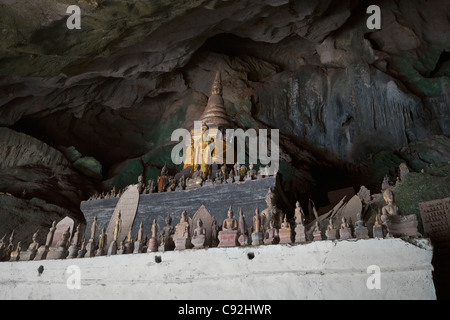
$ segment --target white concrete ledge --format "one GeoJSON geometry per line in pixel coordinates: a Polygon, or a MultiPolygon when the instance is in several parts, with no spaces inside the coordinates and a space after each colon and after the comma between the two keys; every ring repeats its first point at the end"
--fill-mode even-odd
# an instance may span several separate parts
{"type": "Polygon", "coordinates": [[[0,299],[198,299],[202,300],[217,299],[407,299],[436,299],[432,275],[432,247],[427,239],[417,239],[411,242],[400,239],[369,239],[365,240],[324,241],[295,245],[276,245],[252,247],[216,248],[201,250],[190,250],[78,259],[0,263],[0,299]],[[375,285],[378,275],[367,267],[377,265],[380,271],[379,278],[380,289],[368,289],[367,282],[375,285]],[[80,289],[73,289],[76,273],[66,272],[75,264],[80,272],[80,289]],[[45,269],[39,277],[38,269],[42,265],[45,269]],[[156,263],[156,257],[160,257],[161,263],[156,263]]]}

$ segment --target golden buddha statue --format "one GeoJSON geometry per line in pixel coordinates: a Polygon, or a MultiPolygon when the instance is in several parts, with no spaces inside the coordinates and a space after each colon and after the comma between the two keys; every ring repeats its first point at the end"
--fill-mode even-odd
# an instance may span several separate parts
{"type": "Polygon", "coordinates": [[[222,139],[226,129],[232,127],[224,105],[224,101],[222,95],[222,88],[220,72],[217,72],[208,101],[207,105],[200,119],[201,123],[201,130],[196,123],[191,133],[191,140],[190,145],[186,151],[184,168],[192,166],[192,174],[196,171],[195,167],[199,163],[205,179],[211,174],[211,167],[212,163],[224,163],[226,151],[231,146],[222,139]]]}

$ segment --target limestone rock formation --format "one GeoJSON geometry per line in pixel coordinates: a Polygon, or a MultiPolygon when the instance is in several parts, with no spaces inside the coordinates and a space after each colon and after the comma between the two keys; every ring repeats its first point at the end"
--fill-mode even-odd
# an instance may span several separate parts
{"type": "Polygon", "coordinates": [[[11,0],[4,0],[0,6],[0,142],[8,147],[0,149],[0,191],[19,197],[25,189],[27,195],[67,209],[79,216],[79,203],[94,193],[123,187],[136,181],[138,175],[143,174],[146,181],[157,176],[165,162],[173,172],[178,168],[170,162],[171,134],[177,128],[192,129],[192,124],[204,111],[216,70],[221,70],[225,107],[235,127],[261,129],[280,128],[282,185],[292,197],[326,197],[326,192],[351,184],[357,186],[379,184],[385,173],[394,176],[399,163],[404,162],[415,171],[444,158],[441,151],[449,146],[450,84],[448,18],[450,3],[444,0],[420,1],[378,1],[382,14],[382,30],[369,30],[366,26],[366,2],[321,0],[203,1],[78,1],[81,11],[81,30],[69,30],[66,26],[68,1],[26,1],[19,4],[11,0]]]}

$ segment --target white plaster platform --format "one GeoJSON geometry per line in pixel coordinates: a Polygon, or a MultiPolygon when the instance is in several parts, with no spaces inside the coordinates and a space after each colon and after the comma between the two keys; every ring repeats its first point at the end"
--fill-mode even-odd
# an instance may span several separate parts
{"type": "Polygon", "coordinates": [[[403,240],[399,239],[366,239],[368,240],[324,241],[292,245],[272,245],[252,247],[218,248],[124,255],[65,260],[18,262],[0,262],[0,299],[198,299],[202,300],[221,299],[260,299],[264,300],[275,299],[436,299],[432,275],[433,267],[431,263],[433,251],[428,239],[403,240]],[[367,271],[372,264],[380,268],[380,289],[369,289],[366,282],[373,274],[367,271]],[[80,269],[80,289],[73,289],[73,274],[66,272],[72,264],[80,269]],[[42,265],[45,269],[39,277],[38,269],[42,265]],[[157,256],[161,262],[157,263],[157,256]]]}

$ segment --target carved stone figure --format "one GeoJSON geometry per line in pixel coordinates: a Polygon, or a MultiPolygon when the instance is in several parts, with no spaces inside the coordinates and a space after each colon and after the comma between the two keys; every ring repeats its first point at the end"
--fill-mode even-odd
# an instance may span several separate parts
{"type": "Polygon", "coordinates": [[[301,206],[299,201],[297,201],[295,210],[294,217],[296,225],[303,225],[305,221],[305,215],[303,210],[301,206]]]}
{"type": "Polygon", "coordinates": [[[285,214],[283,222],[281,225],[281,229],[279,231],[279,236],[280,240],[279,243],[282,244],[287,243],[291,243],[292,241],[292,232],[290,224],[287,219],[287,217],[285,214]]]}
{"type": "Polygon", "coordinates": [[[97,230],[98,222],[97,216],[95,216],[93,220],[93,222],[91,226],[91,234],[90,239],[95,239],[95,235],[97,230]]]}
{"type": "Polygon", "coordinates": [[[213,221],[211,227],[211,247],[217,247],[219,242],[218,239],[218,228],[217,223],[214,217],[213,216],[213,221]]]}
{"type": "Polygon", "coordinates": [[[383,196],[384,200],[386,201],[386,205],[382,208],[382,214],[387,216],[388,215],[397,215],[398,213],[398,207],[395,205],[394,200],[394,196],[391,190],[389,189],[384,191],[383,196]]]}
{"type": "Polygon", "coordinates": [[[171,251],[175,249],[175,244],[173,238],[173,237],[175,233],[175,228],[172,224],[172,219],[169,213],[165,219],[166,224],[163,228],[161,232],[161,236],[160,251],[171,251]]]}
{"type": "Polygon", "coordinates": [[[257,174],[255,170],[254,171],[254,166],[251,162],[249,165],[249,168],[245,177],[245,180],[251,180],[256,179],[256,174],[257,174]]]}
{"type": "Polygon", "coordinates": [[[186,188],[186,179],[184,173],[180,178],[179,180],[178,187],[179,190],[185,190],[186,188]]]}
{"type": "Polygon", "coordinates": [[[255,214],[253,218],[253,226],[252,241],[252,245],[259,245],[263,244],[264,239],[264,235],[262,231],[262,223],[261,218],[258,207],[255,211],[255,214]]]}
{"type": "MultiPolygon", "coordinates": [[[[39,230],[38,230],[33,234],[32,238],[32,242],[29,246],[27,250],[22,252],[20,255],[20,261],[28,261],[33,260],[37,253],[39,246],[38,240],[39,230]]],[[[1,254],[0,256],[0,262],[1,260],[1,254]]],[[[1,247],[1,243],[0,245],[1,247]]]]}
{"type": "Polygon", "coordinates": [[[127,237],[123,240],[122,245],[123,254],[130,254],[134,252],[134,243],[132,233],[132,227],[130,227],[129,230],[127,237]]]}
{"type": "Polygon", "coordinates": [[[133,253],[142,253],[144,243],[143,238],[143,222],[141,222],[139,228],[136,241],[135,241],[134,245],[134,249],[133,253]]]}
{"type": "Polygon", "coordinates": [[[339,235],[341,240],[344,240],[353,238],[352,233],[352,231],[349,224],[346,220],[345,217],[342,217],[342,222],[339,231],[339,235]]]}
{"type": "Polygon", "coordinates": [[[158,193],[165,192],[168,182],[168,170],[165,164],[161,171],[161,175],[158,178],[158,193]]]}
{"type": "Polygon", "coordinates": [[[245,219],[242,209],[240,209],[239,214],[239,221],[238,225],[239,235],[238,241],[241,246],[245,246],[249,245],[249,241],[247,232],[246,228],[245,219]]]}
{"type": "Polygon", "coordinates": [[[382,183],[381,188],[382,192],[383,191],[389,188],[390,186],[389,179],[388,175],[385,175],[385,176],[382,183]]]}
{"type": "Polygon", "coordinates": [[[4,260],[7,261],[9,261],[11,257],[11,254],[14,250],[14,244],[13,246],[14,236],[15,230],[13,230],[11,236],[10,236],[8,245],[6,247],[4,260]]]}
{"type": "Polygon", "coordinates": [[[321,229],[318,219],[317,221],[316,219],[315,226],[313,233],[313,241],[319,241],[323,240],[321,229]]]}
{"type": "Polygon", "coordinates": [[[144,178],[141,174],[138,178],[138,184],[137,189],[138,187],[139,194],[142,194],[143,193],[145,189],[145,185],[144,178]]]}
{"type": "Polygon", "coordinates": [[[194,230],[192,240],[192,245],[193,243],[195,249],[205,248],[204,247],[204,246],[206,238],[206,230],[203,226],[203,223],[201,219],[198,219],[197,222],[197,228],[194,230]]]}
{"type": "Polygon", "coordinates": [[[80,248],[79,252],[78,250],[77,258],[81,258],[85,257],[86,253],[86,247],[85,238],[83,237],[80,248]]]}
{"type": "Polygon", "coordinates": [[[277,198],[275,194],[272,190],[270,187],[265,199],[267,205],[266,209],[262,211],[262,218],[264,229],[265,230],[269,229],[269,221],[273,220],[275,229],[279,229],[281,226],[284,215],[283,211],[277,208],[276,204],[277,200],[277,198]]]}
{"type": "Polygon", "coordinates": [[[222,231],[219,232],[219,243],[218,247],[228,247],[237,246],[238,244],[238,224],[236,220],[235,218],[234,220],[234,215],[231,205],[228,211],[227,217],[223,222],[222,227],[222,231]]]}
{"type": "Polygon", "coordinates": [[[236,177],[239,182],[240,176],[240,166],[238,162],[236,162],[234,166],[234,172],[235,179],[236,181],[236,177]]]}
{"type": "Polygon", "coordinates": [[[183,211],[181,216],[180,221],[176,226],[175,233],[173,237],[175,244],[175,250],[189,249],[191,246],[190,232],[190,228],[189,224],[187,220],[187,212],[183,211]]]}
{"type": "Polygon", "coordinates": [[[7,235],[5,234],[0,240],[0,261],[3,261],[5,253],[6,248],[6,244],[5,240],[7,235]]]}
{"type": "Polygon", "coordinates": [[[354,228],[355,237],[358,239],[368,239],[369,237],[369,235],[367,227],[365,225],[364,220],[363,222],[361,213],[358,213],[357,216],[357,220],[355,223],[355,230],[354,228]]]}
{"type": "Polygon", "coordinates": [[[22,251],[21,242],[19,241],[17,245],[16,250],[12,251],[10,254],[10,260],[8,261],[19,261],[20,259],[20,252],[22,251]]]}
{"type": "Polygon", "coordinates": [[[386,205],[382,209],[382,215],[381,217],[382,225],[386,227],[387,231],[387,237],[416,236],[422,236],[418,231],[418,221],[417,216],[413,214],[405,216],[400,215],[397,207],[394,202],[394,196],[391,190],[386,190],[383,194],[384,200],[386,201],[386,205]]]}
{"type": "Polygon", "coordinates": [[[70,259],[76,258],[78,254],[79,248],[80,230],[81,225],[79,223],[78,225],[75,232],[71,242],[71,244],[68,251],[69,251],[67,258],[70,259]]]}
{"type": "Polygon", "coordinates": [[[69,226],[63,234],[62,233],[62,238],[56,243],[56,247],[54,247],[50,248],[48,253],[46,258],[50,260],[55,259],[64,259],[67,257],[68,253],[68,249],[70,237],[70,228],[69,226]]]}
{"type": "Polygon", "coordinates": [[[156,219],[154,219],[153,222],[151,230],[152,234],[152,236],[149,240],[148,245],[147,252],[157,252],[158,250],[158,227],[156,219]]]}
{"type": "Polygon", "coordinates": [[[376,238],[380,239],[384,238],[384,234],[383,227],[381,224],[380,219],[381,214],[379,212],[376,216],[376,218],[375,222],[373,226],[373,237],[376,238]]]}
{"type": "Polygon", "coordinates": [[[402,183],[404,182],[407,175],[410,172],[408,166],[407,167],[406,163],[401,163],[399,167],[399,177],[400,183],[402,183]]]}
{"type": "Polygon", "coordinates": [[[122,229],[122,224],[121,213],[119,210],[118,214],[114,227],[113,236],[113,240],[110,244],[107,251],[107,255],[113,255],[117,254],[118,244],[119,239],[118,238],[120,234],[122,229]]]}
{"type": "Polygon", "coordinates": [[[275,244],[279,243],[279,236],[278,229],[276,228],[273,220],[270,220],[269,223],[269,227],[267,231],[265,232],[264,243],[264,244],[268,245],[269,244],[275,244]]]}
{"type": "Polygon", "coordinates": [[[53,237],[56,230],[56,221],[53,221],[51,226],[47,235],[45,244],[38,248],[38,250],[34,260],[45,260],[49,251],[50,246],[53,241],[53,237]]]}
{"type": "Polygon", "coordinates": [[[262,167],[259,167],[257,174],[257,179],[261,179],[263,178],[263,174],[262,167]]]}
{"type": "Polygon", "coordinates": [[[229,172],[228,168],[224,163],[221,168],[222,176],[224,181],[226,181],[229,177],[229,172]]]}
{"type": "Polygon", "coordinates": [[[96,252],[95,253],[96,245],[95,240],[95,236],[97,229],[98,223],[97,221],[97,217],[95,216],[92,223],[91,228],[91,234],[88,243],[85,248],[86,250],[85,257],[94,257],[96,252]]]}
{"type": "Polygon", "coordinates": [[[100,235],[99,234],[98,248],[95,254],[97,256],[104,256],[105,254],[105,248],[107,241],[107,237],[106,233],[105,228],[102,228],[100,235]]]}
{"type": "Polygon", "coordinates": [[[326,230],[325,235],[328,241],[329,240],[336,240],[337,236],[337,229],[334,225],[331,217],[330,216],[329,223],[326,230]]]}

